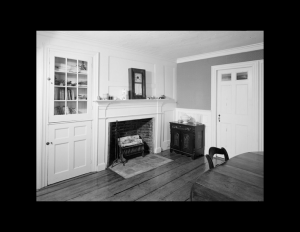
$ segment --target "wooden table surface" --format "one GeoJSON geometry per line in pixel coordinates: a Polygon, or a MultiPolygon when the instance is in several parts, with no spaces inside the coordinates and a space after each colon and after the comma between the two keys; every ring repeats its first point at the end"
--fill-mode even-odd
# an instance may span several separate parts
{"type": "Polygon", "coordinates": [[[264,201],[264,175],[263,158],[264,160],[263,152],[248,152],[233,157],[227,161],[211,170],[207,171],[200,176],[193,185],[191,189],[191,200],[194,201],[264,201]]]}

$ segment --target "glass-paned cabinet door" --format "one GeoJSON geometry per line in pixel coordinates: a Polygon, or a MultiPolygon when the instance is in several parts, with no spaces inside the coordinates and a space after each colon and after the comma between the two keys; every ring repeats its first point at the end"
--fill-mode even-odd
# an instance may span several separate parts
{"type": "Polygon", "coordinates": [[[80,119],[87,119],[91,118],[91,86],[90,82],[91,78],[91,68],[92,58],[87,56],[78,55],[63,53],[55,51],[50,52],[50,98],[50,105],[49,116],[50,122],[80,119]]]}

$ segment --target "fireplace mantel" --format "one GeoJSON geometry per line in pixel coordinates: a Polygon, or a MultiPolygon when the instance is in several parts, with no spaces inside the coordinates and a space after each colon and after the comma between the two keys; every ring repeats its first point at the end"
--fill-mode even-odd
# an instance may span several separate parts
{"type": "Polygon", "coordinates": [[[94,102],[98,104],[99,113],[98,114],[98,118],[107,118],[133,115],[154,114],[161,114],[162,112],[162,106],[167,103],[177,103],[172,99],[134,99],[130,100],[95,100],[94,102]]]}
{"type": "Polygon", "coordinates": [[[134,99],[130,100],[97,100],[93,101],[97,107],[94,117],[96,118],[94,126],[98,129],[94,132],[95,134],[96,141],[95,151],[97,151],[97,161],[98,171],[103,170],[106,166],[108,159],[108,147],[109,127],[109,123],[118,121],[137,120],[135,119],[153,118],[153,152],[157,153],[161,152],[161,136],[163,135],[162,131],[164,126],[162,123],[164,117],[163,106],[168,103],[176,103],[174,99],[134,99]]]}
{"type": "Polygon", "coordinates": [[[130,100],[96,100],[92,101],[95,102],[99,104],[99,106],[103,106],[106,107],[114,105],[115,106],[126,106],[131,105],[129,106],[138,105],[149,105],[158,104],[162,106],[163,104],[168,103],[177,103],[172,99],[132,99],[130,100]]]}

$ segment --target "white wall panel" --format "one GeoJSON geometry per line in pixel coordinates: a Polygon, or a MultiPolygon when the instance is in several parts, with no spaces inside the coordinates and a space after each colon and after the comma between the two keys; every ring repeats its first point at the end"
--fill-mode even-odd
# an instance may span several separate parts
{"type": "MultiPolygon", "coordinates": [[[[119,84],[123,84],[125,85],[115,86],[108,86],[108,94],[111,96],[121,99],[122,90],[125,89],[127,92],[128,90],[128,84],[121,83],[119,84]]],[[[102,98],[103,96],[101,95],[100,97],[102,98]]]]}
{"type": "Polygon", "coordinates": [[[163,116],[163,129],[162,134],[163,132],[162,139],[162,149],[165,150],[170,149],[170,122],[174,121],[174,109],[172,110],[168,110],[164,111],[163,116]]]}
{"type": "Polygon", "coordinates": [[[155,76],[154,80],[155,88],[153,90],[153,96],[159,97],[160,96],[164,94],[164,87],[165,83],[164,78],[164,65],[160,63],[157,63],[155,66],[155,73],[154,71],[155,76]]]}
{"type": "MultiPolygon", "coordinates": [[[[154,69],[155,64],[153,63],[144,62],[138,61],[129,58],[124,58],[109,56],[108,59],[108,75],[107,88],[109,95],[120,98],[121,93],[122,89],[126,89],[128,91],[129,87],[128,76],[128,69],[131,68],[144,69],[146,72],[146,97],[153,96],[154,91],[153,88],[155,87],[154,82],[154,73],[155,67],[154,69]]],[[[105,94],[106,92],[101,93],[101,90],[99,94],[105,94]]]]}
{"type": "Polygon", "coordinates": [[[169,98],[174,98],[174,87],[173,89],[174,83],[174,67],[170,66],[164,66],[165,73],[164,78],[164,95],[169,98]]]}

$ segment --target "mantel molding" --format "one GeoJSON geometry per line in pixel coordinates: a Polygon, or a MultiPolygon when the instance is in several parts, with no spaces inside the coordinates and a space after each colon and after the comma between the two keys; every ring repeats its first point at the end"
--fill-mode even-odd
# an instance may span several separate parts
{"type": "Polygon", "coordinates": [[[172,99],[133,99],[129,100],[94,100],[93,102],[97,104],[98,108],[98,118],[101,119],[134,117],[142,117],[151,114],[156,115],[160,115],[163,113],[162,110],[164,104],[169,103],[177,103],[172,99]]]}
{"type": "Polygon", "coordinates": [[[166,103],[177,103],[172,99],[133,99],[131,100],[94,100],[93,102],[97,103],[99,107],[106,110],[106,109],[111,108],[125,108],[142,107],[146,107],[161,106],[166,103]]]}
{"type": "Polygon", "coordinates": [[[181,63],[193,61],[198,60],[205,59],[222,56],[236,54],[240,53],[247,52],[264,49],[264,42],[260,43],[244,46],[234,48],[223,50],[218,51],[214,52],[201,54],[193,56],[186,57],[180,58],[177,59],[177,63],[181,63]]]}

